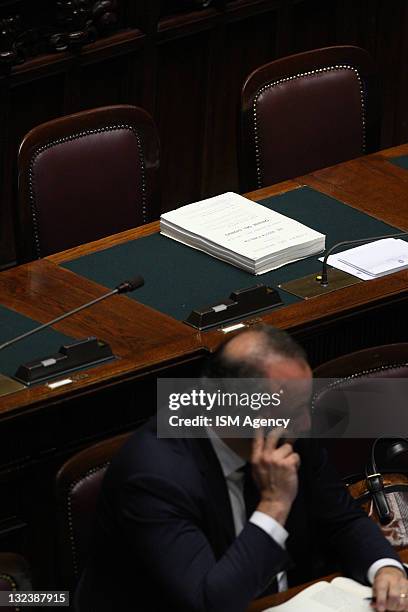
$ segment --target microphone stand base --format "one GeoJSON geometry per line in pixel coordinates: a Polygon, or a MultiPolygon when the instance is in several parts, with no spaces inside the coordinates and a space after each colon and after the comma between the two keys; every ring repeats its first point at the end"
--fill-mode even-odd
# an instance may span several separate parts
{"type": "Polygon", "coordinates": [[[2,374],[0,374],[0,397],[19,391],[26,388],[27,386],[13,379],[2,374]]]}
{"type": "Polygon", "coordinates": [[[303,299],[308,299],[329,293],[336,290],[362,282],[362,280],[354,276],[335,268],[328,268],[328,282],[327,286],[322,286],[320,282],[320,272],[316,273],[278,285],[279,288],[303,299]]]}

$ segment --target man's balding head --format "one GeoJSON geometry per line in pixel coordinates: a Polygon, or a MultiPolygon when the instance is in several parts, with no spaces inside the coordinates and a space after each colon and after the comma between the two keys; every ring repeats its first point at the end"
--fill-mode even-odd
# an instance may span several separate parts
{"type": "Polygon", "coordinates": [[[238,377],[249,378],[271,377],[271,371],[278,362],[288,361],[297,361],[299,365],[308,368],[306,355],[303,349],[284,331],[265,325],[262,325],[245,330],[225,342],[214,354],[207,365],[205,375],[212,378],[234,378],[238,377]]]}
{"type": "MultiPolygon", "coordinates": [[[[310,427],[310,416],[309,403],[312,379],[312,374],[304,350],[285,332],[266,325],[255,326],[236,335],[220,346],[209,362],[204,374],[209,378],[217,380],[218,388],[223,389],[222,379],[227,382],[228,393],[235,390],[231,384],[231,379],[253,379],[246,382],[245,391],[262,392],[279,392],[284,399],[284,403],[280,405],[280,411],[284,410],[285,416],[291,419],[291,437],[296,438],[299,433],[309,431],[310,427]]],[[[271,417],[277,409],[266,408],[262,416],[271,417]]]]}

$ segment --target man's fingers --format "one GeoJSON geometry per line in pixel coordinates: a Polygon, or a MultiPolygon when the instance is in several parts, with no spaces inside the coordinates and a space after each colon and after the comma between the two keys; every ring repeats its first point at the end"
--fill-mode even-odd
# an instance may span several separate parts
{"type": "Polygon", "coordinates": [[[270,451],[271,451],[275,450],[278,446],[279,439],[281,438],[283,433],[285,432],[285,428],[276,428],[267,434],[265,441],[265,450],[270,451]]]}
{"type": "Polygon", "coordinates": [[[379,570],[374,581],[373,589],[373,593],[376,598],[376,602],[373,606],[377,612],[383,612],[388,611],[397,612],[408,611],[408,582],[403,574],[402,570],[392,567],[384,567],[379,570]]]}
{"type": "Polygon", "coordinates": [[[298,470],[299,468],[301,463],[301,459],[299,454],[297,453],[292,453],[291,457],[290,458],[293,463],[296,467],[298,470]]]}
{"type": "Polygon", "coordinates": [[[285,443],[274,451],[274,457],[278,460],[284,459],[292,454],[293,454],[293,447],[290,443],[286,442],[285,443]]]}
{"type": "Polygon", "coordinates": [[[394,586],[390,588],[389,595],[389,599],[392,592],[393,601],[395,601],[395,604],[391,603],[391,605],[395,605],[395,608],[390,608],[400,612],[408,610],[408,591],[406,578],[402,580],[394,586]]]}
{"type": "Polygon", "coordinates": [[[406,593],[404,587],[406,581],[391,579],[385,576],[375,580],[373,587],[373,593],[376,599],[375,606],[375,611],[380,612],[390,611],[400,612],[407,609],[407,597],[405,597],[406,593]]]}
{"type": "Polygon", "coordinates": [[[393,609],[398,612],[404,612],[408,610],[408,606],[406,597],[401,597],[401,593],[397,598],[396,603],[396,607],[394,608],[390,608],[391,610],[393,609]]]}
{"type": "Polygon", "coordinates": [[[282,431],[280,428],[279,433],[276,429],[265,438],[261,430],[256,431],[252,446],[251,463],[267,470],[272,464],[279,465],[294,465],[299,468],[300,462],[300,456],[293,451],[293,445],[289,442],[285,442],[281,447],[275,448],[280,438],[279,435],[282,431]]]}
{"type": "Polygon", "coordinates": [[[253,440],[251,458],[251,464],[259,463],[263,452],[265,442],[262,428],[261,430],[256,430],[255,436],[253,440]]]}
{"type": "Polygon", "coordinates": [[[376,601],[375,605],[375,609],[379,612],[385,612],[387,609],[386,604],[387,606],[388,585],[388,581],[379,580],[375,583],[373,591],[376,601]]]}
{"type": "Polygon", "coordinates": [[[385,609],[392,611],[404,610],[404,603],[403,598],[400,598],[401,590],[400,586],[398,582],[390,582],[388,586],[388,591],[386,605],[385,609]]]}
{"type": "Polygon", "coordinates": [[[301,460],[300,461],[300,457],[297,453],[291,452],[286,457],[280,458],[275,458],[274,463],[275,466],[279,468],[291,468],[295,467],[297,469],[299,468],[301,460]]]}

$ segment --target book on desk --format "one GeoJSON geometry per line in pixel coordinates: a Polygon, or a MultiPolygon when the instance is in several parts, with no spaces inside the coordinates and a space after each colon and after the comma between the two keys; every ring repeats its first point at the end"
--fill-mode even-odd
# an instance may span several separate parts
{"type": "Polygon", "coordinates": [[[338,612],[368,612],[373,609],[370,604],[372,595],[372,591],[371,587],[364,586],[357,582],[351,579],[343,577],[337,577],[330,582],[322,581],[316,583],[308,587],[283,604],[264,610],[264,612],[328,612],[336,610],[338,612]]]}

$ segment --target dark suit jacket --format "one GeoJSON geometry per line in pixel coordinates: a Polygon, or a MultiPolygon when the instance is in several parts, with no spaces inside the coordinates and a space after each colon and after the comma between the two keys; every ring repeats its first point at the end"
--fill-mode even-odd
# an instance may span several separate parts
{"type": "Polygon", "coordinates": [[[226,483],[217,458],[208,439],[157,439],[154,419],[135,433],[110,465],[103,484],[90,558],[77,593],[77,606],[80,612],[111,612],[119,610],[182,612],[240,612],[245,610],[252,599],[259,596],[278,571],[286,569],[290,586],[328,573],[327,559],[332,550],[341,569],[359,581],[365,582],[369,565],[381,557],[398,558],[378,528],[355,504],[336,476],[316,442],[307,440],[298,441],[297,448],[302,460],[299,476],[299,491],[286,524],[289,535],[285,550],[260,528],[248,522],[239,536],[235,538],[232,514],[226,483]]]}

